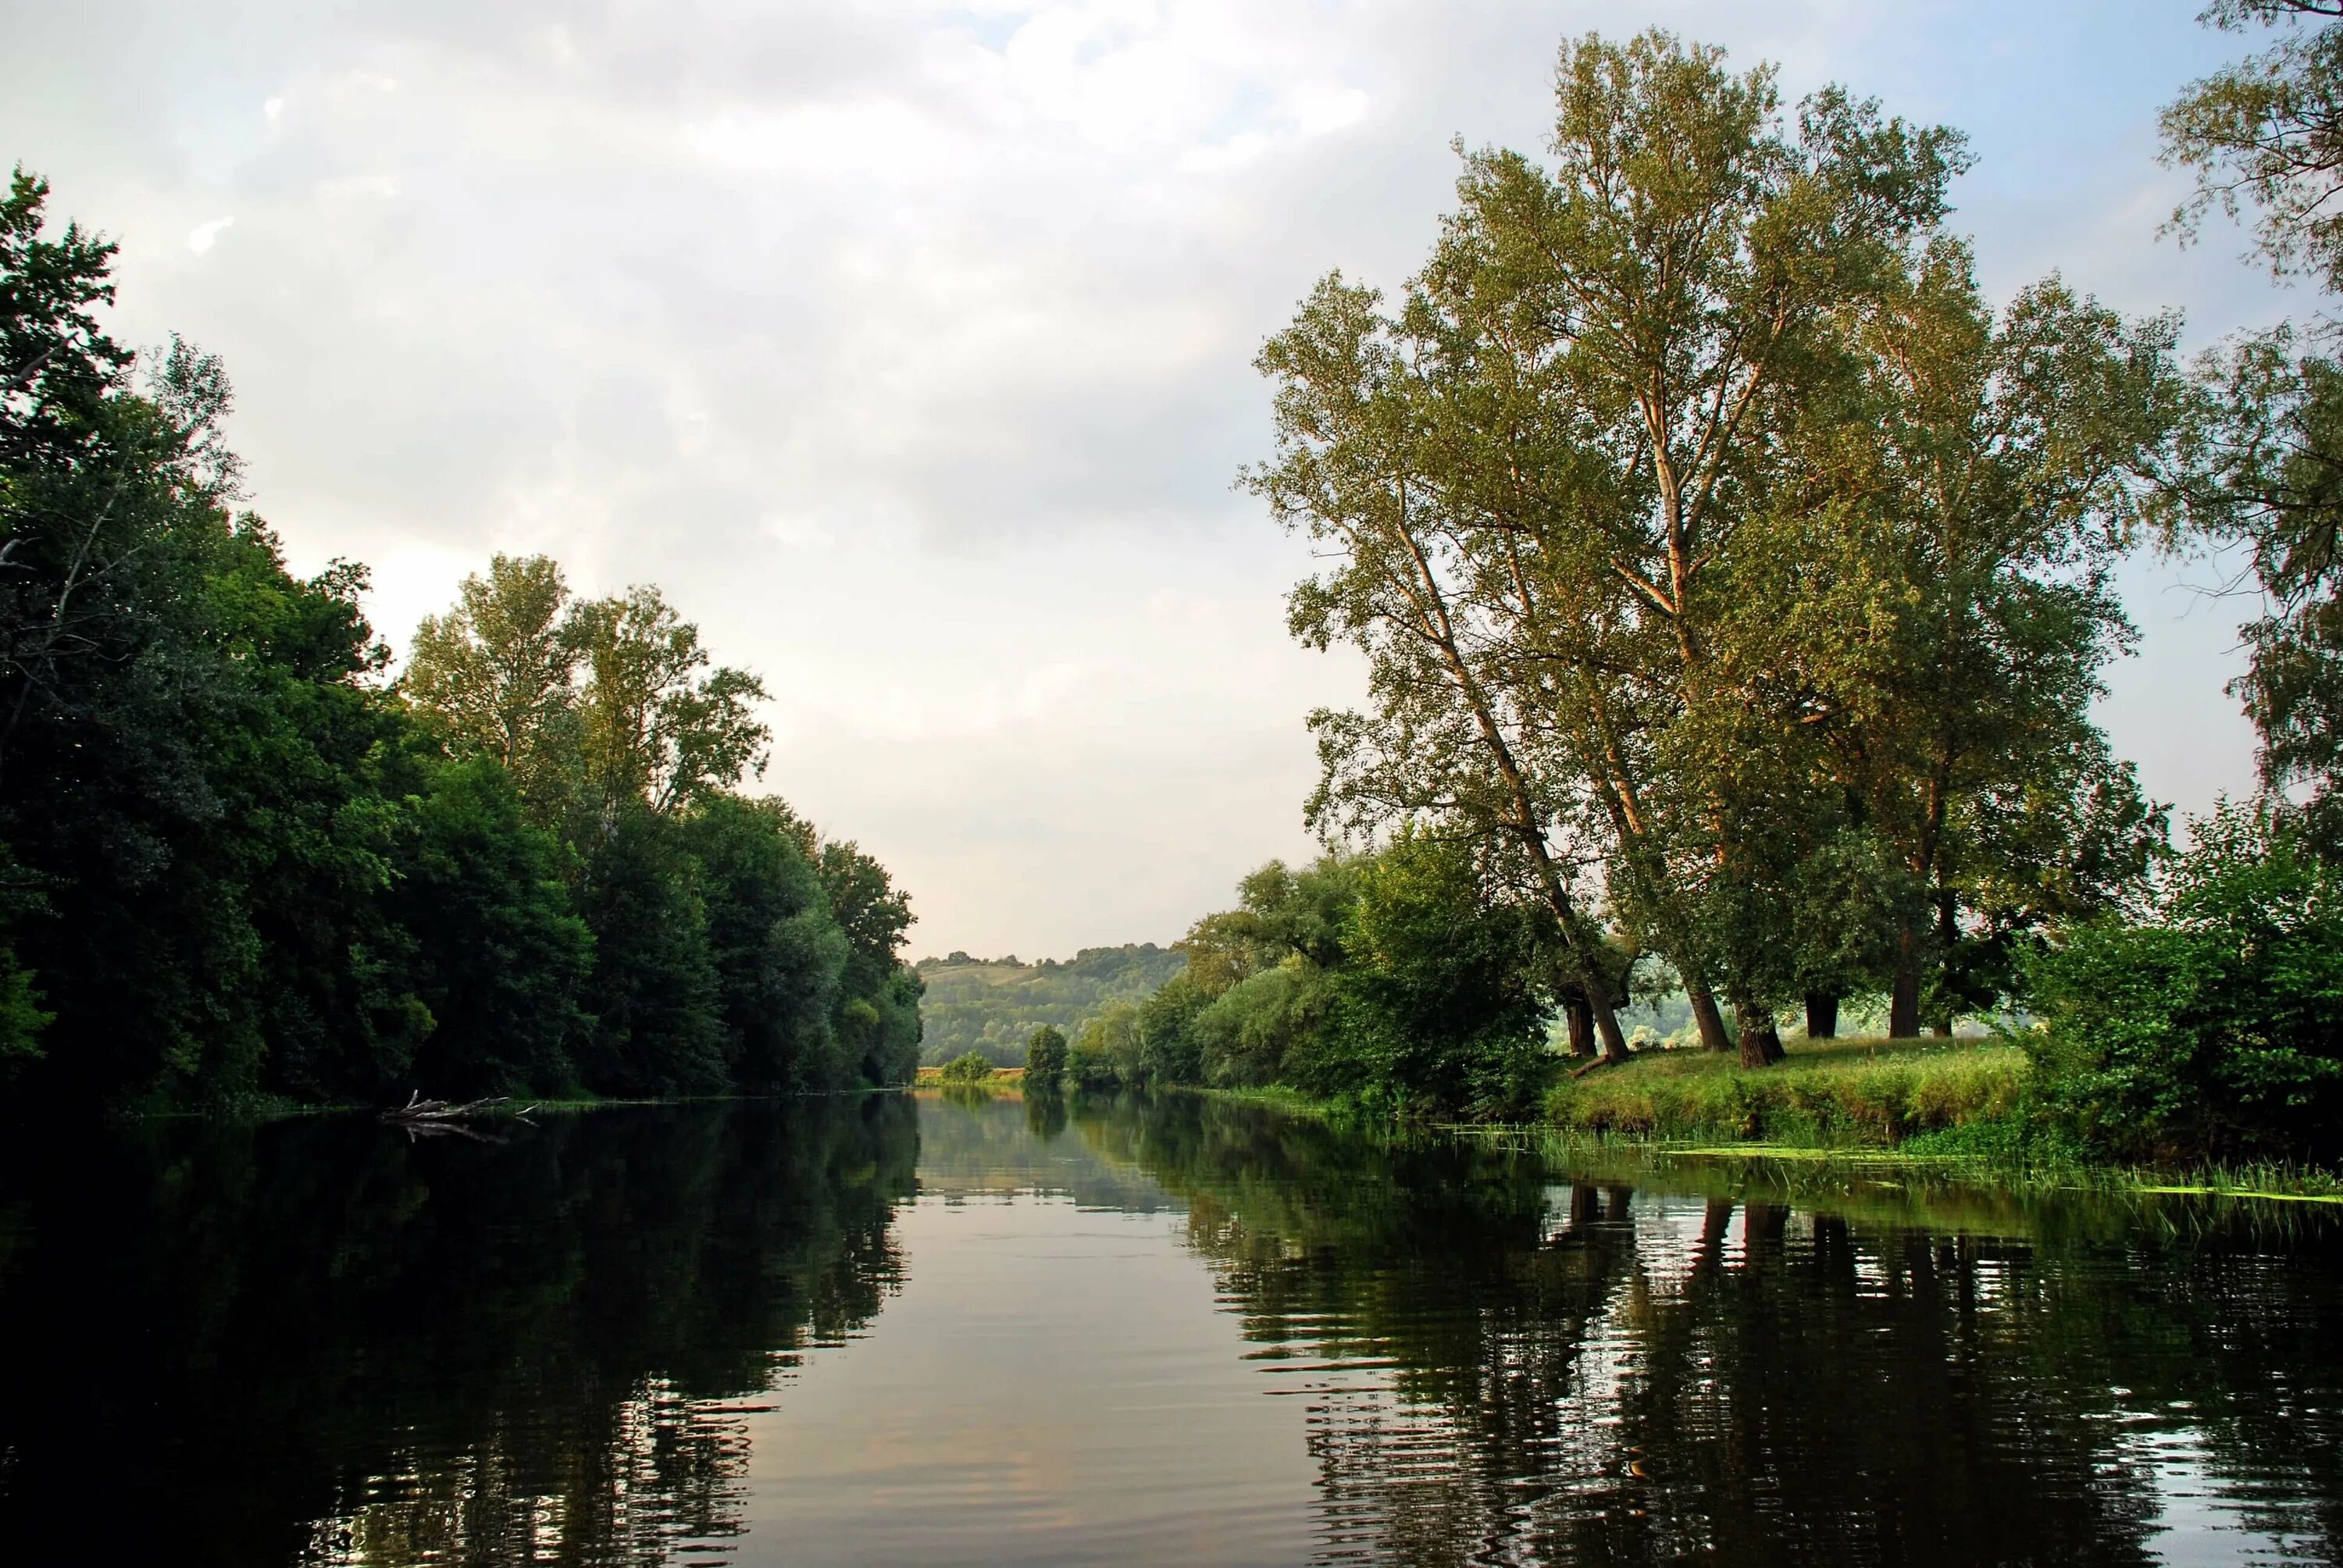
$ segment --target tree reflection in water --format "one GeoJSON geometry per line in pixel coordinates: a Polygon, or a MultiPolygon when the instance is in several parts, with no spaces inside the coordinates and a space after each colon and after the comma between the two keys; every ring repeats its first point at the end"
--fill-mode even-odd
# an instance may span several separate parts
{"type": "Polygon", "coordinates": [[[914,1184],[915,1108],[893,1096],[790,1111],[742,1104],[552,1118],[499,1147],[447,1138],[417,1143],[351,1118],[307,1119],[255,1129],[166,1123],[45,1151],[13,1144],[0,1187],[15,1200],[0,1279],[0,1332],[18,1352],[0,1415],[0,1537],[34,1562],[95,1546],[120,1561],[656,1563],[688,1543],[720,1544],[736,1531],[746,1457],[743,1413],[808,1344],[841,1340],[871,1318],[902,1274],[888,1219],[914,1184]],[[64,1500],[102,1496],[95,1514],[64,1500]]]}
{"type": "MultiPolygon", "coordinates": [[[[987,1355],[1031,1369],[1083,1364],[1098,1385],[1017,1402],[1017,1420],[1045,1452],[1135,1407],[1168,1426],[1113,1432],[1131,1464],[1085,1469],[1090,1486],[1129,1486],[1121,1555],[1180,1559],[1181,1527],[1228,1487],[1152,1457],[1301,1441],[1311,1464],[1243,1503],[1285,1521],[1244,1540],[1314,1538],[1321,1560],[1410,1563],[2104,1563],[2234,1559],[2255,1545],[2323,1562],[2343,1551],[2343,1237],[2324,1215],[1818,1176],[1787,1187],[1753,1169],[1573,1164],[1453,1141],[1402,1148],[1305,1120],[1185,1097],[636,1108],[549,1121],[501,1144],[407,1141],[363,1119],[314,1118],[246,1130],[182,1122],[0,1143],[0,1329],[14,1354],[0,1412],[0,1542],[27,1563],[86,1557],[184,1563],[618,1563],[854,1555],[870,1525],[860,1502],[826,1510],[835,1533],[809,1540],[779,1472],[751,1478],[749,1442],[826,1445],[833,1499],[884,1496],[903,1537],[1001,1557],[1101,1555],[1051,1467],[1016,1472],[1033,1494],[973,1519],[969,1499],[841,1432],[860,1415],[920,1428],[916,1452],[991,1459],[982,1361],[911,1357],[950,1386],[852,1375],[890,1353],[890,1323],[950,1335],[958,1311],[979,1314],[987,1355]],[[1086,1300],[1075,1257],[1207,1266],[1253,1373],[1214,1393],[1161,1398],[1163,1347],[1109,1312],[1061,1312],[1018,1340],[1016,1224],[928,1226],[962,1249],[931,1271],[996,1293],[874,1318],[907,1276],[893,1213],[917,1191],[937,1205],[1071,1203],[1133,1220],[1055,1261],[1061,1300],[1086,1300]],[[855,1339],[873,1333],[822,1385],[830,1430],[811,1433],[790,1371],[811,1347],[855,1339]]],[[[1207,1332],[1181,1352],[1232,1371],[1207,1332]]]]}
{"type": "Polygon", "coordinates": [[[2343,1321],[2343,1239],[2323,1215],[1948,1190],[1932,1202],[1886,1182],[1798,1198],[1734,1173],[1658,1176],[1664,1192],[1482,1147],[1390,1148],[1290,1117],[1192,1100],[1086,1106],[1076,1125],[1095,1150],[1143,1169],[1190,1205],[1189,1241],[1211,1264],[1278,1390],[1310,1402],[1323,1558],[1446,1563],[2144,1563],[2204,1547],[2224,1561],[2244,1543],[2192,1537],[2204,1525],[2258,1533],[2321,1562],[2343,1549],[2343,1374],[2332,1326],[2343,1321]]]}

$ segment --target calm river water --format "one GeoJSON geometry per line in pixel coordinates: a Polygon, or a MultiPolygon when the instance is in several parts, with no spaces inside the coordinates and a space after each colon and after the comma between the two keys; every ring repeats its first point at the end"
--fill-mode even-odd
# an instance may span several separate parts
{"type": "Polygon", "coordinates": [[[1852,1178],[1790,1181],[1714,1161],[1578,1169],[1482,1147],[1389,1148],[1302,1121],[1187,1098],[1074,1106],[897,1096],[822,1105],[616,1109],[509,1130],[509,1141],[410,1141],[362,1117],[307,1119],[251,1129],[180,1123],[0,1146],[0,1560],[27,1563],[2128,1563],[2343,1560],[2343,1226],[2317,1208],[2011,1194],[1852,1178]]]}

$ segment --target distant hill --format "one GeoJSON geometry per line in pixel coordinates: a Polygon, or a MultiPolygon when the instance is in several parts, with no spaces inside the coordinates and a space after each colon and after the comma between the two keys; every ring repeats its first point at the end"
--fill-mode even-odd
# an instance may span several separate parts
{"type": "Polygon", "coordinates": [[[1022,1066],[1027,1038],[1037,1026],[1052,1023],[1070,1037],[1109,1000],[1141,1000],[1185,968],[1185,955],[1149,943],[1081,950],[1071,960],[1024,964],[1011,957],[991,961],[956,951],[945,958],[921,960],[916,967],[927,988],[921,1001],[923,1063],[941,1064],[972,1049],[981,1051],[997,1066],[1022,1066]]]}

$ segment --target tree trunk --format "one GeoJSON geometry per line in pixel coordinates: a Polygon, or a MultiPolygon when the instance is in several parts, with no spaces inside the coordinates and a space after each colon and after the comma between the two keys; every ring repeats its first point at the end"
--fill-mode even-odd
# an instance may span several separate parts
{"type": "Polygon", "coordinates": [[[1746,1266],[1754,1266],[1761,1262],[1779,1260],[1785,1249],[1790,1210],[1789,1205],[1752,1201],[1745,1206],[1744,1227],[1744,1254],[1746,1266]]]}
{"type": "Polygon", "coordinates": [[[1712,1198],[1706,1202],[1703,1227],[1694,1262],[1695,1272],[1713,1271],[1721,1266],[1725,1241],[1735,1207],[1735,1200],[1712,1198]]]}
{"type": "Polygon", "coordinates": [[[1582,990],[1600,1044],[1602,1060],[1614,1064],[1625,1061],[1630,1054],[1613,1004],[1593,953],[1587,950],[1575,933],[1574,910],[1540,846],[1536,853],[1545,873],[1550,905],[1561,923],[1567,945],[1578,961],[1582,990]]]}
{"type": "Polygon", "coordinates": [[[1714,1051],[1729,1051],[1735,1049],[1735,1039],[1726,1030],[1714,993],[1704,985],[1687,985],[1687,997],[1703,1050],[1714,1051]]]}
{"type": "Polygon", "coordinates": [[[1482,716],[1483,727],[1513,793],[1523,818],[1513,826],[1537,870],[1549,907],[1556,918],[1566,947],[1574,958],[1605,1062],[1625,1062],[1629,1053],[1596,959],[1579,930],[1574,905],[1531,813],[1528,791],[1491,720],[1482,716]]]}
{"type": "Polygon", "coordinates": [[[1807,991],[1805,1000],[1806,1038],[1811,1040],[1835,1039],[1837,1031],[1837,1021],[1840,1000],[1836,994],[1825,991],[1807,991]]]}
{"type": "Polygon", "coordinates": [[[1591,979],[1587,987],[1603,1059],[1614,1064],[1625,1061],[1630,1054],[1610,998],[1599,980],[1591,979]]]}
{"type": "Polygon", "coordinates": [[[1898,933],[1896,953],[1891,988],[1889,1035],[1898,1040],[1917,1037],[1920,1028],[1918,1010],[1920,981],[1919,955],[1917,939],[1907,924],[1898,933]]]}
{"type": "Polygon", "coordinates": [[[1587,1058],[1594,1053],[1593,1014],[1592,1005],[1584,995],[1567,997],[1564,1002],[1568,1028],[1568,1055],[1573,1058],[1587,1058]]]}
{"type": "Polygon", "coordinates": [[[1736,992],[1734,1000],[1740,1065],[1745,1069],[1762,1068],[1782,1060],[1784,1052],[1771,1010],[1758,1008],[1745,994],[1736,992]]]}
{"type": "MultiPolygon", "coordinates": [[[[1546,903],[1563,930],[1563,943],[1579,967],[1579,990],[1586,998],[1586,1010],[1594,1014],[1596,1040],[1603,1040],[1603,1060],[1626,1062],[1626,1035],[1619,1027],[1619,1013],[1613,1010],[1609,987],[1603,983],[1603,969],[1579,933],[1579,915],[1546,848],[1546,839],[1534,828],[1522,828],[1523,844],[1537,866],[1537,877],[1546,888],[1546,903]]],[[[1529,801],[1517,773],[1513,775],[1518,799],[1529,801]]]]}
{"type": "Polygon", "coordinates": [[[1943,1011],[1933,1024],[1932,1032],[1940,1037],[1948,1038],[1953,1034],[1953,989],[1950,983],[1958,931],[1955,897],[1950,890],[1940,886],[1936,893],[1940,972],[1944,983],[1940,986],[1943,1011]]]}

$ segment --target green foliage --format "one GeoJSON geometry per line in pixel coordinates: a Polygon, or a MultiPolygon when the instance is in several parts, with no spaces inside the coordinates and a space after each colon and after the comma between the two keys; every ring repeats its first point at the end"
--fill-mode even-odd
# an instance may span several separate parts
{"type": "Polygon", "coordinates": [[[729,668],[711,668],[696,627],[683,620],[653,587],[637,586],[622,596],[578,606],[568,634],[587,677],[576,704],[579,769],[589,799],[606,815],[638,802],[665,814],[737,782],[744,773],[761,772],[769,730],[754,718],[749,705],[768,696],[755,676],[729,668]]]}
{"type": "Polygon", "coordinates": [[[681,820],[681,839],[697,862],[733,1081],[765,1091],[829,1091],[852,1081],[856,1064],[843,1060],[836,1027],[851,943],[831,914],[822,881],[786,824],[786,809],[777,801],[716,796],[703,801],[681,820]]]}
{"type": "Polygon", "coordinates": [[[1173,977],[1141,1005],[1133,1025],[1133,1068],[1127,1080],[1136,1085],[1191,1086],[1202,1082],[1201,1050],[1193,1032],[1194,1020],[1214,1000],[1192,976],[1184,973],[1173,977]]]}
{"type": "Polygon", "coordinates": [[[1079,1089],[1086,1091],[1111,1090],[1138,1079],[1139,1068],[1136,1030],[1139,1010],[1132,1002],[1116,1000],[1083,1023],[1068,1050],[1067,1077],[1079,1089]]]}
{"type": "Polygon", "coordinates": [[[2332,0],[2214,0],[2200,19],[2228,32],[2276,25],[2284,29],[2266,50],[2197,81],[2163,112],[2164,160],[2194,174],[2197,189],[2173,214],[2173,226],[2189,236],[2210,209],[2237,216],[2252,208],[2258,247],[2275,273],[2311,275],[2331,291],[2343,289],[2343,216],[2335,211],[2330,198],[2343,183],[2343,35],[2332,0]]]}
{"type": "Polygon", "coordinates": [[[1275,861],[1243,879],[1239,909],[1202,918],[1182,944],[1192,964],[1137,1007],[1115,1003],[1087,1022],[1071,1050],[1071,1071],[1090,1086],[1162,1087],[1203,1084],[1231,1089],[1284,1085],[1393,1113],[1507,1114],[1532,1105],[1549,1071],[1543,1029],[1556,944],[1543,912],[1491,892],[1484,868],[1467,848],[1409,829],[1373,856],[1330,856],[1297,871],[1275,861]]]}
{"type": "Polygon", "coordinates": [[[409,647],[403,684],[409,705],[457,755],[484,755],[508,771],[520,793],[544,812],[558,813],[568,806],[574,789],[578,743],[572,685],[578,651],[565,577],[557,564],[545,557],[515,558],[493,556],[488,574],[466,578],[457,605],[446,616],[424,618],[409,647]]]}
{"type": "Polygon", "coordinates": [[[917,1050],[919,980],[898,960],[910,909],[883,869],[852,845],[826,841],[778,801],[747,802],[730,792],[763,756],[755,678],[710,666],[695,629],[649,589],[574,607],[553,562],[498,558],[447,615],[426,621],[401,686],[359,608],[366,571],[346,562],[300,580],[261,519],[236,512],[238,465],[220,435],[232,394],[217,363],[177,343],[134,385],[135,362],[99,331],[92,311],[111,299],[111,246],[72,229],[47,235],[45,186],[19,173],[0,209],[0,1079],[50,1103],[159,1106],[526,1091],[660,1094],[908,1081],[917,1050]]]}
{"type": "Polygon", "coordinates": [[[992,1064],[981,1052],[970,1050],[945,1064],[940,1070],[940,1078],[947,1085],[971,1085],[990,1082],[993,1070],[992,1064]]]}
{"type": "Polygon", "coordinates": [[[596,1024],[581,1052],[585,1081],[599,1092],[631,1097],[713,1093],[725,1087],[719,985],[696,865],[686,855],[679,825],[639,808],[623,813],[606,838],[588,849],[578,896],[580,912],[596,937],[596,963],[586,1002],[596,1024]]]}
{"type": "Polygon", "coordinates": [[[2172,868],[2143,923],[2092,922],[2032,961],[2042,1031],[2028,1040],[2042,1100],[2052,1117],[2097,1150],[2127,1157],[2335,1157],[2343,1114],[2343,888],[2337,871],[2310,854],[2295,829],[2268,809],[2227,805],[2195,825],[2196,843],[2172,868]]]}
{"type": "Polygon", "coordinates": [[[2265,613],[2241,628],[2251,656],[2247,672],[2232,683],[2261,738],[2260,772],[2267,789],[2301,817],[2320,853],[2343,851],[2343,365],[2329,354],[2307,351],[2289,327],[2234,341],[2200,360],[2188,469],[2175,490],[2166,542],[2178,549],[2196,540],[2245,548],[2264,594],[2265,613]]]}
{"type": "Polygon", "coordinates": [[[784,811],[814,864],[830,915],[846,940],[846,960],[840,980],[845,998],[836,1024],[844,1064],[871,1083],[908,1083],[917,1072],[922,1028],[920,1007],[923,985],[917,972],[901,964],[899,955],[911,916],[907,895],[895,888],[887,870],[851,842],[818,841],[812,829],[784,811]]]}
{"type": "Polygon", "coordinates": [[[1182,953],[1149,943],[1081,950],[1071,960],[1021,963],[1013,956],[988,962],[960,952],[920,960],[916,969],[926,988],[920,1005],[925,1031],[921,1054],[928,1064],[940,1064],[969,1050],[980,1050],[999,1066],[1017,1066],[1033,1030],[1047,1025],[1070,1037],[1110,1000],[1141,1000],[1182,970],[1188,960],[1182,953]]]}
{"type": "Polygon", "coordinates": [[[394,925],[414,934],[413,990],[434,1020],[411,1064],[412,1081],[454,1097],[498,1092],[558,1092],[577,1086],[569,1049],[590,1024],[581,1004],[594,962],[594,942],[560,879],[561,853],[550,836],[527,823],[512,774],[483,757],[459,762],[423,761],[429,781],[416,803],[387,904],[394,925]]]}
{"type": "Polygon", "coordinates": [[[1054,1091],[1066,1071],[1070,1047],[1065,1036],[1056,1026],[1043,1025],[1029,1035],[1025,1053],[1025,1083],[1029,1090],[1054,1091]]]}
{"type": "Polygon", "coordinates": [[[2196,192],[2174,215],[2173,226],[2190,236],[2207,209],[2252,217],[2258,248],[2275,274],[2309,276],[2325,290],[2330,313],[2299,334],[2291,325],[2241,337],[2200,359],[2189,447],[2171,483],[2167,544],[2183,549],[2200,540],[2246,548],[2261,588],[2265,612],[2241,629],[2252,654],[2248,670],[2232,685],[2261,734],[2261,775],[2273,801],[2300,813],[2318,853],[2343,854],[2343,363],[2338,363],[2331,302],[2343,278],[2343,18],[2328,0],[2217,0],[2201,19],[2230,32],[2278,28],[2266,49],[2192,85],[2163,113],[2164,159],[2194,174],[2196,192]]]}
{"type": "Polygon", "coordinates": [[[1332,1024],[1292,1078],[1297,1086],[1321,1093],[1356,1095],[1392,1104],[1493,1116],[1517,1113],[1533,1104],[1549,1072],[1541,1021],[1549,1001],[1534,989],[1542,970],[1540,922],[1524,906],[1492,899],[1473,860],[1453,845],[1408,830],[1364,867],[1342,966],[1333,971],[1332,1024]]]}
{"type": "Polygon", "coordinates": [[[1322,969],[1297,959],[1253,974],[1231,987],[1197,1015],[1192,1025],[1205,1083],[1226,1089],[1267,1087],[1277,1082],[1287,1060],[1324,1029],[1331,991],[1322,969]]]}
{"type": "Polygon", "coordinates": [[[468,578],[448,614],[424,619],[417,632],[404,684],[411,706],[458,753],[488,755],[511,770],[539,813],[585,812],[606,825],[630,805],[669,815],[761,771],[769,734],[749,706],[768,695],[754,675],[711,665],[696,626],[683,619],[654,587],[638,586],[615,598],[572,603],[559,566],[547,558],[497,557],[487,578],[468,578]]]}

